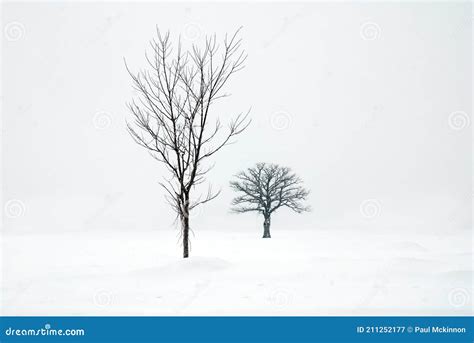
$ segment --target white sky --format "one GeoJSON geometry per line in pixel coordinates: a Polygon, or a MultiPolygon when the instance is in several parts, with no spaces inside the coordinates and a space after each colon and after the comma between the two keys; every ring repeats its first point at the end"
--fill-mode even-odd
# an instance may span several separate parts
{"type": "Polygon", "coordinates": [[[216,166],[210,176],[212,185],[223,190],[221,196],[195,216],[195,231],[214,225],[226,226],[230,217],[234,225],[243,226],[256,221],[252,216],[230,216],[228,210],[232,194],[227,185],[233,174],[260,161],[273,162],[292,167],[304,180],[311,192],[310,203],[314,212],[302,216],[281,211],[273,225],[317,226],[322,228],[378,226],[423,229],[471,228],[472,175],[471,125],[456,131],[450,125],[450,113],[461,111],[472,118],[472,62],[471,5],[467,3],[357,3],[258,3],[223,4],[211,3],[70,3],[11,3],[3,4],[2,28],[13,22],[24,28],[20,39],[12,41],[2,29],[2,86],[3,90],[2,125],[3,200],[18,199],[25,205],[25,214],[20,218],[5,218],[6,228],[29,228],[35,230],[105,228],[169,228],[173,215],[164,202],[162,189],[157,184],[164,169],[132,142],[125,129],[126,103],[133,95],[130,80],[123,63],[124,56],[133,70],[145,66],[144,52],[158,25],[163,30],[170,30],[176,39],[181,33],[189,44],[192,38],[214,33],[221,37],[243,25],[242,37],[248,54],[248,66],[230,81],[227,88],[233,95],[218,106],[223,119],[252,107],[253,124],[239,139],[238,143],[222,150],[215,158],[216,166]],[[370,220],[361,216],[359,206],[365,199],[376,199],[380,206],[380,215],[370,220]],[[99,111],[105,111],[111,119],[111,125],[101,130],[94,127],[94,118],[99,111]],[[361,31],[367,22],[376,24],[377,39],[367,41],[361,31]],[[273,129],[271,122],[282,111],[290,123],[282,130],[273,129]]]}

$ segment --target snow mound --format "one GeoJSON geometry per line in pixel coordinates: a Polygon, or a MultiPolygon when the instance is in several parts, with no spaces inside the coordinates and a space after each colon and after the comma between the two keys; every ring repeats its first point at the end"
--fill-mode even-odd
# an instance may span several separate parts
{"type": "Polygon", "coordinates": [[[168,267],[174,270],[193,271],[217,271],[229,268],[231,265],[231,263],[225,260],[220,258],[206,257],[195,256],[195,257],[184,259],[171,263],[168,267]]]}
{"type": "Polygon", "coordinates": [[[161,266],[138,270],[137,270],[132,273],[136,276],[140,276],[147,277],[155,275],[178,275],[201,274],[207,274],[227,269],[232,264],[220,258],[204,257],[195,256],[187,259],[182,259],[165,264],[161,266]]]}

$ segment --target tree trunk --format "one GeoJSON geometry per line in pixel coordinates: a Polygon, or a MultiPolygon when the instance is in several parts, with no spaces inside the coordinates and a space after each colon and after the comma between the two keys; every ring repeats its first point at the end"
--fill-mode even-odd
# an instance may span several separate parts
{"type": "Polygon", "coordinates": [[[189,256],[189,219],[187,218],[184,219],[183,232],[183,258],[188,258],[189,256]]]}
{"type": "Polygon", "coordinates": [[[271,238],[270,231],[270,216],[265,216],[264,225],[264,231],[263,238],[271,238]]]}
{"type": "Polygon", "coordinates": [[[182,220],[183,250],[183,258],[188,258],[189,256],[189,205],[186,203],[184,206],[184,214],[182,220]]]}

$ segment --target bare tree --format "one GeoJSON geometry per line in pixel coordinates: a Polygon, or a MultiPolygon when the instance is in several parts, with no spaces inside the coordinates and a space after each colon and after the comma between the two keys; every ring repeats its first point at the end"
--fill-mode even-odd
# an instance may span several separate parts
{"type": "Polygon", "coordinates": [[[243,68],[247,56],[242,49],[238,31],[230,37],[226,36],[221,45],[217,41],[216,36],[207,37],[202,47],[194,45],[187,51],[183,51],[180,39],[174,52],[169,33],[162,35],[157,28],[157,36],[150,42],[151,54],[145,53],[148,67],[134,74],[126,65],[135,89],[139,95],[128,104],[133,120],[127,123],[128,130],[135,142],[147,150],[152,157],[164,165],[170,174],[160,184],[165,190],[165,197],[175,212],[180,223],[184,258],[189,257],[190,243],[190,211],[199,206],[215,198],[220,192],[213,192],[209,185],[207,192],[195,197],[194,192],[196,186],[205,182],[206,173],[213,167],[207,163],[215,153],[228,144],[232,143],[233,138],[245,130],[250,123],[248,116],[249,112],[239,114],[229,121],[227,129],[223,127],[219,119],[211,110],[213,103],[229,95],[222,92],[224,86],[231,76],[243,68]]]}
{"type": "Polygon", "coordinates": [[[292,172],[290,168],[284,167],[274,164],[258,163],[256,166],[241,172],[236,175],[236,181],[231,181],[229,186],[240,194],[232,200],[232,211],[236,213],[255,212],[261,213],[264,217],[264,231],[263,238],[271,238],[270,232],[271,216],[275,211],[282,207],[286,207],[298,213],[310,210],[309,206],[303,205],[310,192],[301,186],[302,180],[292,172]]]}

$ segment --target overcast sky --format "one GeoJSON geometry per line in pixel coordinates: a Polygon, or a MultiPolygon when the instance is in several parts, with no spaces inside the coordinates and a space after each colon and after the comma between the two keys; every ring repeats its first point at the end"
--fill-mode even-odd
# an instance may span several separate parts
{"type": "Polygon", "coordinates": [[[251,108],[252,125],[238,140],[215,156],[216,167],[208,177],[214,188],[222,188],[222,195],[195,215],[195,231],[214,225],[262,225],[253,215],[229,215],[229,204],[232,194],[227,184],[235,173],[260,161],[277,163],[291,167],[300,175],[311,192],[312,213],[299,215],[283,211],[278,215],[278,224],[322,228],[379,226],[423,230],[448,230],[471,227],[471,187],[472,12],[470,3],[380,4],[373,3],[301,4],[125,3],[48,4],[19,3],[3,4],[2,88],[3,92],[2,123],[3,202],[17,200],[23,214],[19,217],[7,211],[6,228],[28,228],[39,232],[54,229],[126,228],[139,229],[169,229],[174,216],[165,203],[158,182],[166,171],[141,148],[135,145],[125,130],[126,104],[133,95],[130,79],[125,69],[123,57],[134,71],[145,66],[144,53],[157,25],[162,31],[170,30],[174,40],[181,34],[185,44],[200,43],[206,34],[216,33],[219,39],[242,26],[243,45],[248,54],[247,67],[232,78],[225,89],[233,95],[222,101],[213,113],[224,122],[233,115],[251,108]]]}

